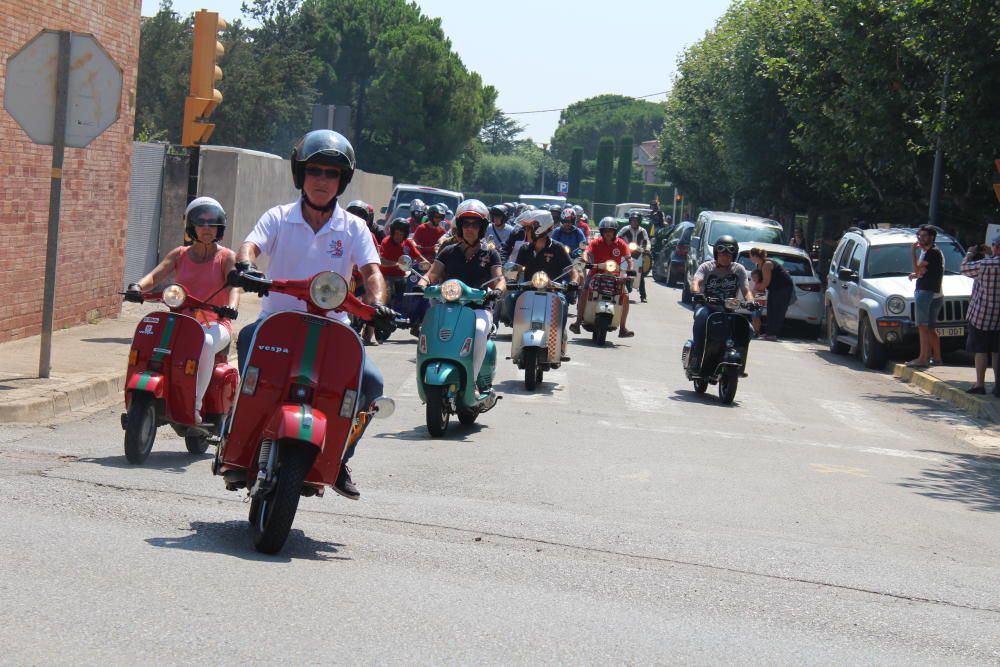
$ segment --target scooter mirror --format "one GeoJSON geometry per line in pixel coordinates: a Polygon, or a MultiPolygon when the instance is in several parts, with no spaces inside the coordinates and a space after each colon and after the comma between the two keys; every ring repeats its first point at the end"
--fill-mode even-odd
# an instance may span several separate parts
{"type": "Polygon", "coordinates": [[[372,414],[373,418],[380,419],[391,417],[394,413],[395,409],[395,402],[390,398],[382,396],[374,400],[370,408],[370,413],[372,414]]]}
{"type": "Polygon", "coordinates": [[[412,258],[406,255],[402,255],[397,262],[397,267],[404,272],[408,271],[412,268],[413,262],[412,258]]]}
{"type": "Polygon", "coordinates": [[[504,264],[504,271],[520,271],[523,267],[512,261],[508,261],[508,262],[504,264]]]}

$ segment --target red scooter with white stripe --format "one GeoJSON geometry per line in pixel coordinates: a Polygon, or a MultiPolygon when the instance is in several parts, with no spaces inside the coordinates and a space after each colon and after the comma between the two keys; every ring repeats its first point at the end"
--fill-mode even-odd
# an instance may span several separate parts
{"type": "MultiPolygon", "coordinates": [[[[351,327],[325,315],[329,310],[343,311],[369,322],[375,320],[375,310],[352,295],[344,278],[334,272],[322,272],[306,280],[267,280],[242,273],[236,286],[264,295],[271,291],[292,295],[306,303],[307,311],[288,311],[272,314],[259,325],[252,340],[235,409],[213,465],[213,474],[222,476],[228,490],[248,489],[250,504],[249,518],[256,550],[266,553],[278,553],[287,539],[301,496],[323,496],[326,487],[335,484],[346,449],[361,436],[372,417],[389,417],[395,409],[391,399],[379,397],[357,412],[365,353],[361,340],[351,327]]],[[[409,323],[398,320],[378,326],[401,326],[409,323]]]]}

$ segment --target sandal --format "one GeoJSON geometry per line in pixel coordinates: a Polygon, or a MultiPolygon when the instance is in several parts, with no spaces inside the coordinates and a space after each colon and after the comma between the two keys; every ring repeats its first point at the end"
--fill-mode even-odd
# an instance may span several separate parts
{"type": "Polygon", "coordinates": [[[569,330],[575,334],[579,334],[581,333],[581,329],[579,323],[574,323],[569,325],[569,330]]]}
{"type": "Polygon", "coordinates": [[[620,338],[625,338],[634,337],[635,333],[634,331],[625,329],[620,329],[618,336],[620,338]]]}
{"type": "Polygon", "coordinates": [[[905,366],[909,368],[920,369],[926,369],[929,365],[918,360],[912,360],[907,362],[906,362],[905,366]]]}

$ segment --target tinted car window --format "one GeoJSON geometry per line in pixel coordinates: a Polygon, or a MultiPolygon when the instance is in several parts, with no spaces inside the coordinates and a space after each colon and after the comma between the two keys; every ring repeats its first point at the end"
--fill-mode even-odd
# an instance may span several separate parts
{"type": "MultiPolygon", "coordinates": [[[[912,271],[912,244],[893,244],[874,246],[870,249],[865,265],[865,277],[870,278],[900,276],[908,276],[912,271]]],[[[945,259],[945,273],[950,274],[958,274],[963,255],[959,246],[954,241],[943,241],[937,244],[945,259]]]]}
{"type": "Polygon", "coordinates": [[[854,272],[860,272],[862,257],[864,250],[864,245],[858,244],[855,248],[851,256],[848,266],[849,269],[854,272]]]}
{"type": "Polygon", "coordinates": [[[715,241],[722,236],[727,235],[734,237],[737,242],[757,242],[779,244],[783,243],[781,228],[766,226],[757,224],[720,221],[714,221],[711,226],[708,241],[709,245],[714,245],[715,241]]]}
{"type": "Polygon", "coordinates": [[[856,242],[850,239],[842,248],[836,263],[837,268],[846,268],[848,260],[850,257],[856,244],[856,242]]]}
{"type": "MultiPolygon", "coordinates": [[[[783,266],[788,273],[794,277],[814,277],[811,261],[804,257],[774,254],[768,253],[768,259],[776,262],[783,266]]],[[[755,270],[757,267],[751,260],[748,255],[741,254],[738,261],[746,268],[748,272],[755,270]]]]}

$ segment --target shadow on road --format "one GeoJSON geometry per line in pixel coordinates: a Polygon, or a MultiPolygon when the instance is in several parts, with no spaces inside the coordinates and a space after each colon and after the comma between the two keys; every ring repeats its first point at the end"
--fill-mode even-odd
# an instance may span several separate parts
{"type": "Polygon", "coordinates": [[[81,457],[74,460],[78,462],[94,464],[106,467],[125,469],[152,469],[172,473],[184,473],[189,465],[214,457],[214,450],[210,449],[206,454],[196,455],[185,451],[181,452],[175,451],[152,451],[144,463],[138,465],[129,463],[123,454],[119,455],[95,458],[96,457],[81,457]]]}
{"type": "Polygon", "coordinates": [[[869,393],[859,395],[857,399],[861,402],[869,401],[887,404],[900,408],[918,418],[931,420],[936,423],[961,424],[969,424],[974,423],[972,418],[956,412],[956,408],[938,398],[929,395],[909,394],[894,394],[890,395],[869,393]]]}
{"type": "Polygon", "coordinates": [[[692,389],[682,390],[675,390],[674,395],[667,397],[671,400],[689,403],[695,402],[710,405],[715,405],[721,408],[728,409],[739,407],[741,403],[738,397],[734,399],[733,403],[727,405],[722,403],[718,396],[717,389],[717,385],[710,385],[708,389],[705,393],[700,394],[692,389]]]}
{"type": "Polygon", "coordinates": [[[82,339],[82,342],[102,343],[123,344],[131,344],[133,340],[131,337],[127,338],[105,337],[100,338],[92,338],[82,339]]]}
{"type": "MultiPolygon", "coordinates": [[[[535,390],[531,391],[527,390],[524,385],[523,379],[511,379],[505,380],[494,385],[494,387],[502,397],[504,395],[537,396],[552,396],[559,387],[558,383],[548,381],[543,378],[543,381],[537,384],[535,390]]],[[[520,371],[522,376],[524,371],[520,371]]]]}
{"type": "Polygon", "coordinates": [[[977,511],[1000,512],[1000,457],[987,455],[967,454],[929,450],[916,450],[920,452],[947,456],[948,462],[926,470],[918,477],[910,478],[898,484],[904,488],[911,489],[924,496],[930,498],[964,503],[977,511]]]}
{"type": "Polygon", "coordinates": [[[148,544],[157,547],[209,553],[215,553],[253,561],[288,562],[294,559],[326,561],[339,560],[352,560],[348,557],[335,555],[343,544],[322,541],[309,538],[301,530],[292,529],[285,545],[280,553],[272,556],[256,552],[253,548],[250,536],[250,528],[248,522],[231,520],[224,522],[207,522],[197,521],[191,522],[191,533],[180,537],[149,538],[145,540],[148,544]]]}
{"type": "Polygon", "coordinates": [[[468,426],[459,423],[456,416],[452,415],[449,425],[443,437],[433,438],[428,431],[425,425],[417,426],[403,431],[378,433],[371,436],[377,439],[384,439],[414,441],[468,442],[474,440],[476,435],[481,431],[490,427],[478,422],[468,426]]]}

